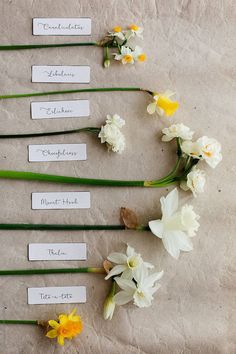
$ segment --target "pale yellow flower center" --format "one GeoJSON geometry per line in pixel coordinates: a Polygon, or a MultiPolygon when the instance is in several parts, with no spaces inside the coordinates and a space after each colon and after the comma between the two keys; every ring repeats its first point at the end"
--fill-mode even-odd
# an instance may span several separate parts
{"type": "Polygon", "coordinates": [[[129,260],[128,258],[127,264],[129,268],[133,268],[137,267],[139,262],[137,258],[130,258],[129,260]]]}
{"type": "Polygon", "coordinates": [[[133,24],[129,26],[131,30],[136,31],[138,31],[139,27],[137,25],[133,24]]]}
{"type": "Polygon", "coordinates": [[[119,26],[115,26],[113,29],[114,32],[118,33],[122,31],[122,28],[119,26]]]}
{"type": "Polygon", "coordinates": [[[128,54],[126,54],[123,59],[125,59],[123,60],[127,63],[131,63],[133,59],[132,55],[128,54]]]}
{"type": "Polygon", "coordinates": [[[138,56],[138,59],[140,62],[144,62],[146,59],[146,55],[147,54],[143,53],[138,56]]]}

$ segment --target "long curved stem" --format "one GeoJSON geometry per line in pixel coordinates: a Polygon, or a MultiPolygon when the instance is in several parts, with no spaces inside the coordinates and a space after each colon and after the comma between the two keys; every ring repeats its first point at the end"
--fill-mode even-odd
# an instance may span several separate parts
{"type": "Polygon", "coordinates": [[[19,98],[34,97],[51,95],[66,94],[80,93],[91,92],[107,92],[128,91],[143,91],[152,94],[152,92],[151,91],[136,87],[114,87],[112,88],[108,87],[106,88],[87,88],[68,90],[54,91],[36,92],[32,93],[14,94],[0,95],[0,99],[8,99],[19,98]]]}
{"type": "Polygon", "coordinates": [[[47,48],[66,47],[73,47],[80,46],[78,47],[85,46],[100,46],[99,43],[95,42],[82,42],[80,43],[71,43],[45,44],[36,44],[24,45],[26,44],[20,45],[0,45],[0,51],[20,50],[36,49],[41,48],[47,48]]]}
{"type": "Polygon", "coordinates": [[[0,320],[0,324],[18,324],[33,325],[38,325],[38,321],[34,320],[0,320]]]}
{"type": "Polygon", "coordinates": [[[85,128],[76,129],[60,131],[48,132],[36,133],[18,134],[5,134],[1,135],[0,133],[0,139],[7,139],[12,138],[10,139],[27,138],[38,137],[47,136],[51,136],[69,134],[85,132],[89,132],[93,133],[98,134],[100,130],[100,128],[92,127],[87,127],[85,128]]]}
{"type": "Polygon", "coordinates": [[[38,269],[20,269],[4,270],[0,270],[0,276],[9,276],[16,275],[14,276],[27,275],[32,275],[47,274],[51,274],[80,273],[87,273],[104,274],[106,273],[104,268],[103,268],[84,267],[86,268],[58,268],[38,269]]]}

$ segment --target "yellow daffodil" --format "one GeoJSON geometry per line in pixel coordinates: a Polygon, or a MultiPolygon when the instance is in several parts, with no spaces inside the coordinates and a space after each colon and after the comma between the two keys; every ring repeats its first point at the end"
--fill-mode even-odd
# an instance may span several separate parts
{"type": "Polygon", "coordinates": [[[83,325],[80,316],[76,315],[76,309],[74,309],[69,315],[63,314],[59,315],[58,317],[58,321],[54,320],[49,320],[48,323],[49,325],[52,329],[48,331],[46,335],[47,337],[52,339],[57,337],[57,340],[60,345],[64,345],[64,339],[71,339],[80,334],[83,328],[83,325]]]}
{"type": "Polygon", "coordinates": [[[166,116],[170,116],[174,114],[177,109],[178,109],[179,105],[177,101],[173,101],[169,98],[174,95],[174,93],[168,90],[166,92],[162,93],[157,93],[153,94],[153,96],[154,102],[150,103],[147,108],[148,114],[152,114],[156,112],[161,116],[166,115],[166,116]]]}

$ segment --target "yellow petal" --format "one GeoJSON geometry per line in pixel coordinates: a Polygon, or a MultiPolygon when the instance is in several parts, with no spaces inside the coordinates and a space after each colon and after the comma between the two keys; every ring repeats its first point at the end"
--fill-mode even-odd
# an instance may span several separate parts
{"type": "Polygon", "coordinates": [[[74,308],[70,314],[69,314],[68,318],[70,319],[76,314],[77,310],[77,308],[74,308]]]}
{"type": "Polygon", "coordinates": [[[159,107],[164,110],[166,116],[170,116],[173,115],[178,108],[179,106],[178,102],[174,102],[169,99],[168,97],[161,95],[160,95],[157,102],[158,107],[159,107]]]}
{"type": "Polygon", "coordinates": [[[68,321],[69,320],[67,315],[63,314],[62,314],[58,316],[60,324],[61,325],[65,325],[68,321]]]}
{"type": "Polygon", "coordinates": [[[55,329],[51,329],[53,330],[48,331],[46,335],[46,337],[51,338],[52,338],[52,339],[57,337],[57,330],[55,329]]]}
{"type": "Polygon", "coordinates": [[[58,339],[58,344],[62,346],[64,345],[64,337],[61,335],[59,335],[57,341],[58,339]]]}
{"type": "Polygon", "coordinates": [[[55,329],[57,329],[59,327],[59,323],[57,321],[53,320],[49,320],[48,322],[50,326],[51,327],[55,329]]]}

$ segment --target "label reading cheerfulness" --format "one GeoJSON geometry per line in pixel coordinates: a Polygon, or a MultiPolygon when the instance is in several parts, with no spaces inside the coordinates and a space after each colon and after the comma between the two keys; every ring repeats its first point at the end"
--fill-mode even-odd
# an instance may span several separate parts
{"type": "Polygon", "coordinates": [[[44,261],[65,260],[87,260],[87,250],[86,243],[33,243],[29,244],[28,248],[29,260],[32,261],[44,261]]]}
{"type": "Polygon", "coordinates": [[[86,303],[86,286],[71,286],[69,287],[50,287],[32,288],[28,288],[28,304],[54,304],[75,303],[86,303]]]}
{"type": "Polygon", "coordinates": [[[86,152],[86,144],[50,144],[46,145],[28,145],[29,158],[29,162],[36,162],[57,161],[83,161],[87,159],[86,152]]]}
{"type": "Polygon", "coordinates": [[[48,36],[52,35],[71,36],[75,36],[91,35],[91,18],[33,18],[33,35],[39,35],[48,36]]]}
{"type": "Polygon", "coordinates": [[[55,83],[90,83],[90,66],[78,66],[74,65],[70,66],[62,66],[56,65],[52,66],[48,65],[46,66],[32,66],[32,82],[55,83]]]}
{"type": "Polygon", "coordinates": [[[90,114],[90,109],[89,100],[73,100],[69,101],[62,101],[40,102],[31,102],[31,113],[32,119],[48,119],[52,118],[83,117],[88,117],[90,114]]]}
{"type": "Polygon", "coordinates": [[[90,208],[90,192],[48,192],[44,193],[32,193],[32,210],[51,209],[86,209],[90,208]]]}

